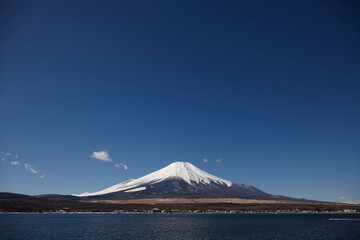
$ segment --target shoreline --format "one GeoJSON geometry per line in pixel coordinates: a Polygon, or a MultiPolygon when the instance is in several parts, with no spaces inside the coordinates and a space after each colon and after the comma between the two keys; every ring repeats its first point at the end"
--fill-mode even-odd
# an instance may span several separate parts
{"type": "Polygon", "coordinates": [[[285,214],[290,215],[288,214],[299,215],[308,215],[315,214],[313,215],[321,214],[325,215],[327,214],[350,215],[355,215],[360,214],[360,212],[293,212],[289,211],[275,212],[243,212],[223,211],[225,212],[219,211],[205,211],[201,212],[191,211],[186,211],[164,212],[158,212],[146,211],[140,212],[128,211],[130,212],[122,211],[117,211],[113,212],[0,212],[0,214],[60,214],[96,214],[107,214],[111,215],[120,214],[154,214],[158,215],[185,214],[241,214],[245,215],[249,214],[272,215],[280,215],[285,214]]]}

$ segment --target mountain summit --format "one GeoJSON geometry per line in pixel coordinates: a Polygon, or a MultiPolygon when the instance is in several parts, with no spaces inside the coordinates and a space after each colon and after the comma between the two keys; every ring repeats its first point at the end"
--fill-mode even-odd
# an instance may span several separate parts
{"type": "Polygon", "coordinates": [[[210,174],[202,170],[187,162],[175,162],[159,170],[137,179],[131,179],[100,191],[91,193],[87,192],[74,196],[87,198],[106,199],[123,199],[146,198],[195,198],[199,197],[204,198],[214,198],[231,197],[253,199],[290,199],[285,197],[271,195],[249,185],[233,183],[210,174]]]}
{"type": "Polygon", "coordinates": [[[131,179],[108,188],[98,192],[90,193],[87,192],[82,194],[76,195],[81,197],[88,196],[102,195],[114,192],[124,191],[128,192],[130,191],[134,192],[138,191],[145,190],[145,187],[139,188],[137,187],[150,184],[155,184],[164,181],[172,180],[176,180],[183,181],[193,186],[197,184],[210,184],[213,182],[217,184],[224,185],[230,187],[232,184],[232,182],[219,178],[204,171],[187,162],[175,162],[159,170],[149,174],[137,179],[131,179]]]}

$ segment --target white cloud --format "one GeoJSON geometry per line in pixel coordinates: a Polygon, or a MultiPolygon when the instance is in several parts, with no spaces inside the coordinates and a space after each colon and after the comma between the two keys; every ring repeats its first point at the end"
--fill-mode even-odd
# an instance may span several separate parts
{"type": "Polygon", "coordinates": [[[18,157],[18,155],[15,155],[15,159],[19,158],[18,157]]]}
{"type": "Polygon", "coordinates": [[[117,168],[121,168],[121,166],[124,170],[128,170],[128,166],[126,164],[122,163],[118,164],[120,163],[118,163],[113,165],[117,168]]]}
{"type": "Polygon", "coordinates": [[[112,162],[112,158],[111,160],[109,153],[108,155],[107,151],[100,151],[98,152],[94,151],[90,156],[92,158],[97,159],[104,162],[112,162]]]}
{"type": "Polygon", "coordinates": [[[217,159],[216,162],[220,163],[221,161],[222,163],[222,159],[217,159]]]}
{"type": "Polygon", "coordinates": [[[11,161],[11,165],[16,166],[14,165],[18,165],[21,164],[17,161],[11,161]]]}
{"type": "Polygon", "coordinates": [[[204,160],[203,158],[203,162],[207,163],[208,161],[209,160],[205,158],[204,160]]]}
{"type": "Polygon", "coordinates": [[[360,203],[360,200],[357,200],[353,201],[347,197],[343,196],[341,196],[339,197],[342,203],[352,204],[356,204],[360,203]]]}
{"type": "Polygon", "coordinates": [[[45,174],[44,174],[39,177],[41,178],[45,178],[45,174]]]}
{"type": "Polygon", "coordinates": [[[2,161],[6,161],[6,160],[3,156],[1,159],[2,161]]]}
{"type": "Polygon", "coordinates": [[[5,153],[4,156],[11,156],[11,153],[7,152],[9,153],[5,153]]]}
{"type": "Polygon", "coordinates": [[[28,171],[33,172],[31,173],[37,174],[38,172],[38,171],[34,169],[31,165],[32,164],[24,163],[25,169],[28,171]]]}
{"type": "Polygon", "coordinates": [[[27,171],[29,170],[30,164],[24,163],[24,166],[27,171]]]}

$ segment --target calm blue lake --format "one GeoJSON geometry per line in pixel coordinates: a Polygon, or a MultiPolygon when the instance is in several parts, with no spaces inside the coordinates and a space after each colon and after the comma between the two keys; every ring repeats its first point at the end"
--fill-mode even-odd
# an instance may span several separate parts
{"type": "Polygon", "coordinates": [[[329,218],[360,218],[360,214],[345,215],[341,214],[287,214],[281,215],[267,214],[144,214],[0,214],[0,239],[125,239],[242,239],[360,239],[360,221],[356,220],[350,221],[330,221],[329,218]]]}

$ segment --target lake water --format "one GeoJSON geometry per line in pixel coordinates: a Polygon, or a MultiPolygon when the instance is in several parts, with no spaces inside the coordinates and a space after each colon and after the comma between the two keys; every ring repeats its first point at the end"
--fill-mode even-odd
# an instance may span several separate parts
{"type": "Polygon", "coordinates": [[[252,239],[339,239],[360,239],[360,220],[347,221],[329,220],[331,218],[342,218],[360,219],[360,214],[273,214],[147,214],[0,214],[0,239],[127,239],[252,239]]]}

